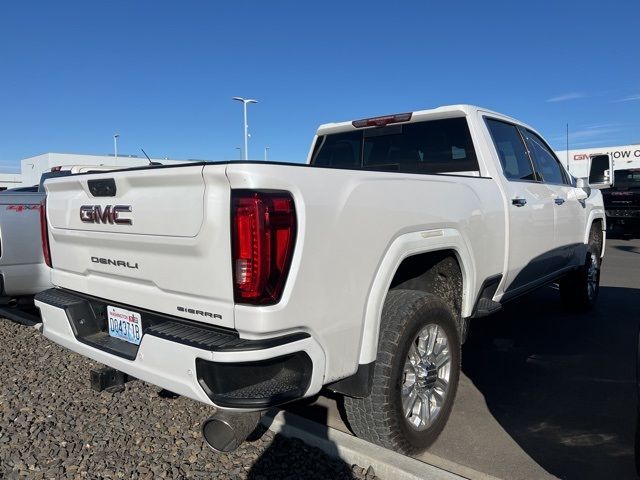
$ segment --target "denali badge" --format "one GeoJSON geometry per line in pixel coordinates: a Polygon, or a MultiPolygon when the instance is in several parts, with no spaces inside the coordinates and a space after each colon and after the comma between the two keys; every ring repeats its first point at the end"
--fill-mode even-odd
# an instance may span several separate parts
{"type": "Polygon", "coordinates": [[[110,259],[106,258],[96,257],[92,256],[91,259],[92,262],[107,265],[111,265],[119,267],[124,267],[132,269],[139,269],[138,263],[131,263],[127,261],[110,259]]]}
{"type": "Polygon", "coordinates": [[[222,316],[220,314],[216,314],[209,312],[198,310],[197,310],[190,308],[178,306],[177,309],[180,312],[193,314],[198,315],[205,317],[222,320],[222,316]]]}
{"type": "Polygon", "coordinates": [[[125,213],[132,212],[132,207],[129,205],[108,205],[103,208],[101,205],[84,205],[80,207],[80,218],[82,222],[87,223],[105,224],[132,225],[132,219],[128,218],[120,218],[120,214],[125,213]]]}

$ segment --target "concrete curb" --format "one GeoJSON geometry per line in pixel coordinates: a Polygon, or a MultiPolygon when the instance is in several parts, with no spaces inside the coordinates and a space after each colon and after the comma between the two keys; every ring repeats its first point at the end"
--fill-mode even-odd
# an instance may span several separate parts
{"type": "Polygon", "coordinates": [[[353,436],[317,423],[310,421],[288,412],[282,411],[276,412],[270,411],[262,419],[263,425],[272,431],[291,438],[297,438],[312,446],[319,448],[332,457],[341,459],[350,466],[356,464],[364,468],[372,466],[377,476],[385,480],[457,480],[465,478],[440,468],[400,454],[370,443],[353,436]]]}

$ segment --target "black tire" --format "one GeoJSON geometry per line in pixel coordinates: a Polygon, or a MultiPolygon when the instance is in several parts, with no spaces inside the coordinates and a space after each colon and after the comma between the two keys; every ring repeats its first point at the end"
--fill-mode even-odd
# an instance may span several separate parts
{"type": "Polygon", "coordinates": [[[598,231],[592,227],[589,238],[589,242],[583,266],[574,272],[569,274],[559,282],[560,293],[562,302],[567,309],[578,312],[584,312],[592,309],[597,300],[599,292],[601,257],[600,247],[601,243],[599,240],[598,231]]]}
{"type": "Polygon", "coordinates": [[[349,424],[355,434],[359,437],[382,446],[406,454],[412,454],[422,451],[434,442],[446,424],[452,408],[457,390],[460,372],[460,340],[453,311],[449,305],[439,298],[431,294],[410,290],[393,290],[388,293],[383,309],[378,352],[374,369],[372,390],[366,398],[355,398],[345,397],[345,408],[349,424]],[[403,413],[401,391],[405,375],[404,370],[410,347],[418,335],[426,326],[436,324],[445,335],[448,342],[450,362],[448,386],[443,397],[442,404],[432,423],[425,430],[418,430],[411,425],[403,413]]]}

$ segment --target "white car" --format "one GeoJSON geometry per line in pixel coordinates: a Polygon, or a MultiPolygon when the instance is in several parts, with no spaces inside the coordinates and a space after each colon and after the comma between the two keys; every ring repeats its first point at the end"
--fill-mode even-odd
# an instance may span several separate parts
{"type": "Polygon", "coordinates": [[[532,128],[504,115],[464,104],[434,109],[320,126],[306,164],[279,164],[263,162],[222,162],[170,167],[138,168],[104,174],[74,176],[47,181],[48,249],[52,263],[53,288],[36,296],[46,338],[131,376],[219,408],[203,427],[204,436],[215,450],[230,451],[253,429],[259,412],[277,404],[315,395],[324,387],[344,394],[349,423],[358,436],[405,453],[421,450],[433,442],[447,421],[455,397],[460,370],[460,348],[472,320],[499,310],[502,304],[535,288],[558,280],[563,300],[572,308],[587,309],[596,301],[605,236],[605,218],[601,193],[568,175],[545,141],[532,128]]]}

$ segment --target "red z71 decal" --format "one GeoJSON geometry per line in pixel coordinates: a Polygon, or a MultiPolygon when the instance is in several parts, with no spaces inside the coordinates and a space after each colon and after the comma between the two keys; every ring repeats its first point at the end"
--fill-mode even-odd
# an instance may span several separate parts
{"type": "Polygon", "coordinates": [[[25,211],[38,210],[40,210],[40,205],[35,204],[37,205],[11,205],[7,206],[6,210],[14,211],[18,213],[21,213],[25,211]]]}

